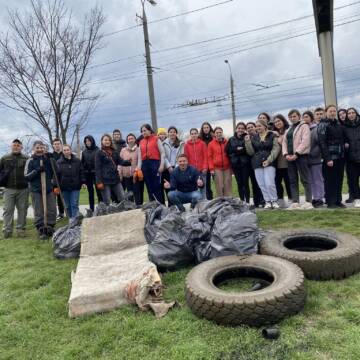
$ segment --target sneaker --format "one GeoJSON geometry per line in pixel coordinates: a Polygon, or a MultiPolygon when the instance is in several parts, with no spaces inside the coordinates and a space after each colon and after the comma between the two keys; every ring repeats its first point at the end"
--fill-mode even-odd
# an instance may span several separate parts
{"type": "Polygon", "coordinates": [[[354,202],[354,198],[353,200],[350,196],[348,199],[346,199],[345,203],[349,204],[353,202],[354,202]]]}
{"type": "Polygon", "coordinates": [[[303,210],[307,210],[314,209],[313,205],[309,202],[305,202],[300,208],[303,210]]]}
{"type": "Polygon", "coordinates": [[[64,214],[63,213],[59,213],[61,214],[58,214],[57,219],[58,221],[64,218],[64,214]]]}
{"type": "Polygon", "coordinates": [[[346,208],[348,207],[344,204],[340,202],[341,203],[337,203],[336,206],[339,208],[346,208]]]}
{"type": "Polygon", "coordinates": [[[277,201],[273,201],[275,202],[272,202],[272,208],[275,209],[279,209],[280,207],[277,201]]]}
{"type": "Polygon", "coordinates": [[[360,199],[356,199],[354,202],[354,207],[356,208],[360,208],[360,199]]]}
{"type": "Polygon", "coordinates": [[[267,209],[272,209],[272,205],[271,202],[266,202],[264,207],[265,211],[267,209]]]}
{"type": "Polygon", "coordinates": [[[297,202],[295,202],[291,204],[287,209],[288,210],[296,210],[300,209],[300,204],[297,202]]]}

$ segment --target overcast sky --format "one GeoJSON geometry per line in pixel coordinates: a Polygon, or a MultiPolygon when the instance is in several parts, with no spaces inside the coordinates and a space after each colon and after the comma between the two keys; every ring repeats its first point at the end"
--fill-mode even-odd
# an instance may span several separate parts
{"type": "MultiPolygon", "coordinates": [[[[260,0],[246,1],[234,0],[215,7],[148,25],[152,47],[152,60],[155,71],[154,78],[159,128],[175,125],[186,133],[190,127],[198,127],[205,119],[215,125],[222,125],[230,135],[231,125],[231,111],[229,99],[229,71],[223,59],[228,59],[231,64],[235,82],[237,120],[254,120],[259,112],[266,111],[273,114],[279,111],[286,113],[290,108],[297,107],[301,109],[312,108],[323,103],[321,67],[317,44],[314,21],[312,15],[312,0],[285,1],[281,0],[260,0]],[[191,100],[215,97],[225,98],[221,102],[195,107],[182,108],[176,106],[191,100]],[[293,19],[286,24],[264,28],[264,27],[293,19]],[[197,42],[197,45],[168,49],[197,42]],[[235,34],[220,40],[213,39],[235,34]],[[261,84],[269,88],[262,88],[254,84],[261,84]],[[263,27],[256,31],[248,31],[263,27]]],[[[105,47],[97,53],[93,61],[94,66],[119,59],[114,64],[95,67],[89,70],[93,89],[101,94],[101,100],[81,136],[93,134],[97,140],[103,132],[110,132],[115,128],[120,128],[124,136],[131,131],[138,134],[140,125],[150,120],[142,27],[136,27],[105,37],[105,47]]],[[[334,15],[336,27],[334,41],[337,75],[339,105],[360,107],[360,41],[358,41],[360,22],[350,22],[360,18],[360,2],[349,0],[335,0],[335,8],[354,3],[350,6],[335,10],[334,15]]],[[[95,4],[101,4],[107,20],[103,29],[104,33],[110,33],[136,25],[136,14],[141,12],[140,0],[109,0],[105,1],[81,0],[74,1],[64,0],[74,14],[74,18],[80,20],[95,4]]],[[[1,108],[0,120],[0,153],[4,151],[12,138],[29,134],[34,124],[21,114],[1,108]]],[[[158,0],[158,6],[147,6],[148,21],[160,19],[214,4],[226,0],[158,0]]],[[[11,2],[0,0],[0,6],[25,9],[29,2],[25,0],[15,0],[11,2]]],[[[7,16],[5,10],[0,14],[1,30],[6,30],[7,16]]]]}

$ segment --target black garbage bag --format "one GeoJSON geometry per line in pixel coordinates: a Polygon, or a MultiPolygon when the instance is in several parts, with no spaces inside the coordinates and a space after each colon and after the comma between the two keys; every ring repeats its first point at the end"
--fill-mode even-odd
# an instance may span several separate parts
{"type": "Polygon", "coordinates": [[[171,270],[188,265],[193,262],[194,258],[191,247],[187,241],[187,235],[184,231],[185,225],[185,221],[180,212],[170,212],[160,223],[154,240],[149,245],[148,255],[150,260],[157,265],[160,270],[171,270]]]}
{"type": "Polygon", "coordinates": [[[81,246],[81,223],[83,218],[81,214],[79,216],[71,220],[69,224],[65,226],[58,229],[54,234],[52,239],[53,243],[54,255],[56,258],[61,259],[79,258],[81,246]]]}
{"type": "Polygon", "coordinates": [[[160,203],[154,201],[143,205],[142,209],[145,213],[145,218],[144,235],[146,240],[149,245],[154,241],[158,228],[160,221],[166,217],[170,212],[171,210],[160,203]]]}
{"type": "Polygon", "coordinates": [[[257,225],[257,217],[255,213],[245,209],[245,207],[233,204],[234,205],[228,205],[219,210],[211,233],[211,258],[230,255],[245,255],[257,253],[258,245],[261,235],[257,225]]]}
{"type": "Polygon", "coordinates": [[[96,206],[93,216],[103,216],[105,215],[117,213],[130,210],[136,209],[136,205],[132,202],[126,199],[118,203],[111,203],[110,205],[106,205],[106,204],[101,202],[100,204],[96,206]]]}

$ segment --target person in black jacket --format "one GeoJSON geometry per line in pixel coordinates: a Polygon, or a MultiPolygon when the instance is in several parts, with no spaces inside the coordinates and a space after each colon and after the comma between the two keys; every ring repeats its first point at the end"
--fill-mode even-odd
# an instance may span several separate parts
{"type": "MultiPolygon", "coordinates": [[[[86,135],[84,139],[85,148],[82,153],[81,160],[84,172],[85,182],[87,188],[89,201],[90,210],[94,211],[94,207],[95,203],[94,198],[94,185],[96,185],[95,172],[95,161],[96,153],[100,150],[96,145],[94,138],[90,135],[86,135]]],[[[101,192],[95,187],[97,195],[98,201],[99,202],[103,201],[102,200],[101,192]]]]}
{"type": "MultiPolygon", "coordinates": [[[[205,143],[207,147],[212,140],[213,140],[214,134],[213,128],[209,122],[204,122],[201,126],[199,137],[201,140],[205,142],[205,143]]],[[[213,193],[211,187],[211,174],[209,170],[210,169],[207,169],[205,185],[206,197],[207,200],[212,200],[213,198],[213,193]]]]}
{"type": "Polygon", "coordinates": [[[342,203],[342,188],[344,173],[344,138],[343,127],[337,119],[337,110],[335,105],[330,105],[325,108],[326,118],[322,119],[318,127],[318,138],[323,160],[323,171],[325,190],[325,197],[328,208],[342,208],[346,206],[342,203]]]}
{"type": "MultiPolygon", "coordinates": [[[[83,168],[80,159],[76,158],[72,153],[70,145],[63,145],[63,154],[57,162],[57,172],[59,183],[60,189],[61,189],[68,215],[70,219],[76,217],[79,213],[79,199],[81,186],[85,183],[83,168]]],[[[59,192],[58,189],[54,189],[56,193],[59,192]]]]}
{"type": "Polygon", "coordinates": [[[126,142],[122,137],[121,131],[119,129],[115,129],[113,132],[113,136],[112,138],[114,150],[116,150],[119,154],[121,150],[121,149],[127,146],[126,142]]]}
{"type": "Polygon", "coordinates": [[[249,155],[247,155],[245,146],[246,126],[243,122],[239,122],[236,126],[236,131],[233,137],[229,139],[227,144],[225,150],[230,160],[231,166],[236,179],[240,199],[249,203],[250,201],[250,191],[249,184],[250,172],[251,168],[250,159],[249,155]]]}
{"type": "Polygon", "coordinates": [[[96,153],[95,162],[95,166],[96,186],[102,193],[102,197],[105,204],[109,205],[111,200],[111,193],[113,192],[117,203],[124,200],[124,191],[120,179],[118,170],[118,166],[131,166],[131,162],[120,158],[119,152],[114,149],[111,136],[107,134],[104,134],[101,139],[101,150],[96,153]]]}
{"type": "MultiPolygon", "coordinates": [[[[52,146],[54,151],[51,154],[56,163],[61,157],[62,155],[62,148],[63,146],[61,141],[59,138],[55,138],[52,142],[52,146]]],[[[58,218],[61,219],[64,217],[64,206],[61,199],[60,195],[57,195],[56,198],[57,198],[58,212],[58,218]]]]}
{"type": "MultiPolygon", "coordinates": [[[[29,188],[32,196],[32,204],[34,211],[34,223],[39,235],[40,239],[46,239],[52,235],[56,221],[56,202],[53,190],[53,170],[50,161],[51,161],[50,157],[44,154],[44,144],[40,141],[35,141],[33,147],[33,155],[26,163],[24,172],[25,178],[29,184],[29,188]],[[47,228],[44,227],[44,212],[42,195],[41,176],[44,172],[46,176],[46,192],[47,214],[47,228]]],[[[54,161],[54,166],[56,170],[56,164],[54,161]]]]}
{"type": "Polygon", "coordinates": [[[346,157],[346,167],[348,179],[349,191],[350,197],[354,202],[354,207],[359,208],[360,206],[360,190],[359,186],[360,168],[360,118],[359,114],[355,108],[349,108],[347,111],[347,117],[344,123],[344,137],[346,157]]]}

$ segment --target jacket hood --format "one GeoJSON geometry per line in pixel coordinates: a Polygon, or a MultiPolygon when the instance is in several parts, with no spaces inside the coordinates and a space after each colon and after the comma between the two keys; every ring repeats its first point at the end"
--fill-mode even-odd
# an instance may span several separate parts
{"type": "Polygon", "coordinates": [[[356,121],[351,121],[348,119],[345,120],[344,125],[344,126],[354,128],[356,128],[360,126],[360,118],[358,117],[354,120],[356,121]]]}
{"type": "Polygon", "coordinates": [[[85,147],[90,150],[94,150],[96,147],[95,139],[91,135],[87,135],[86,137],[85,135],[84,141],[85,147]],[[91,143],[91,146],[90,147],[86,146],[86,142],[87,138],[91,143]]]}

